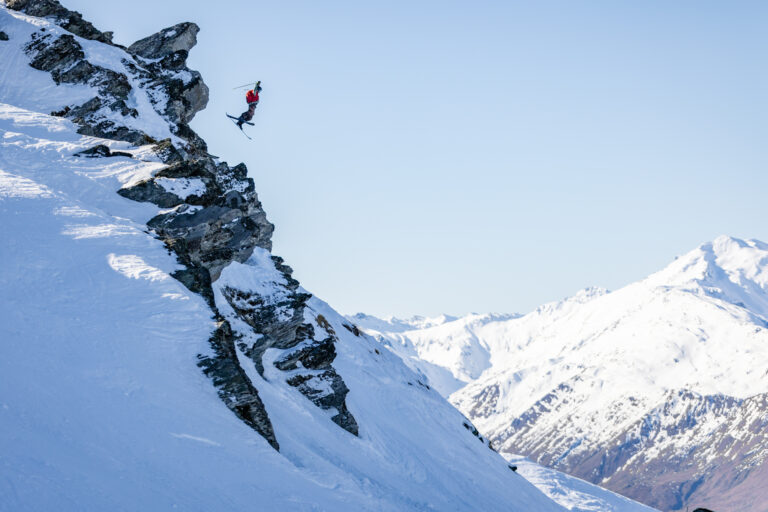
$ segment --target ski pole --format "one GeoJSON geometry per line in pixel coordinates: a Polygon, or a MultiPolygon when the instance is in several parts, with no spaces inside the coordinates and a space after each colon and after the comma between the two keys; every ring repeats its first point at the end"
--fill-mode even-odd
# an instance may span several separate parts
{"type": "Polygon", "coordinates": [[[233,88],[233,90],[250,86],[252,84],[256,82],[249,82],[249,83],[239,86],[233,88]]]}

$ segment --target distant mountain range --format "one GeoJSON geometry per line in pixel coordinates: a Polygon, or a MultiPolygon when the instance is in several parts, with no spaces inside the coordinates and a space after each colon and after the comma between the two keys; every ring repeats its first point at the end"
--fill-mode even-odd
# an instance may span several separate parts
{"type": "Polygon", "coordinates": [[[768,471],[763,463],[768,455],[768,243],[722,236],[678,258],[661,271],[614,292],[592,287],[558,303],[547,304],[524,316],[470,315],[459,318],[381,320],[363,315],[347,317],[390,348],[468,416],[502,453],[510,457],[520,453],[542,464],[572,474],[662,510],[684,510],[701,506],[717,510],[768,511],[768,471]]]}

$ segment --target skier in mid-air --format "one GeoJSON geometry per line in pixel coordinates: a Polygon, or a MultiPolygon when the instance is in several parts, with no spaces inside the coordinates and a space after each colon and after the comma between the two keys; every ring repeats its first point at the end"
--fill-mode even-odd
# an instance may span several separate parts
{"type": "Polygon", "coordinates": [[[260,85],[261,81],[257,81],[253,89],[246,91],[246,101],[248,105],[248,110],[242,113],[237,120],[237,126],[242,129],[242,125],[246,122],[250,121],[254,116],[255,110],[259,100],[259,93],[262,89],[260,85]]]}

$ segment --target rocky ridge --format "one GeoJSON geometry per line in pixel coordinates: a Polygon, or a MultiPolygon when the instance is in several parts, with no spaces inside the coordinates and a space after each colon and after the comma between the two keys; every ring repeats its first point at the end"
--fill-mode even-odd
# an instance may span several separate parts
{"type": "MultiPolygon", "coordinates": [[[[508,453],[522,453],[541,464],[597,484],[638,501],[663,510],[683,510],[692,503],[704,503],[716,510],[742,509],[762,511],[761,502],[765,497],[760,484],[766,476],[762,466],[768,451],[768,440],[764,434],[768,421],[768,395],[762,394],[743,399],[720,395],[704,395],[688,390],[669,391],[660,403],[626,428],[611,435],[607,441],[600,443],[589,442],[568,420],[547,427],[548,431],[561,433],[541,438],[541,424],[546,422],[548,414],[567,408],[569,403],[579,401],[578,382],[562,384],[512,421],[508,427],[494,434],[493,439],[508,453]]],[[[475,419],[489,416],[494,396],[478,397],[477,406],[468,414],[475,419]]],[[[603,415],[609,418],[620,418],[624,403],[608,406],[603,415]]],[[[630,407],[642,411],[645,405],[636,399],[630,407]]]]}
{"type": "MultiPolygon", "coordinates": [[[[303,291],[281,258],[270,255],[273,226],[268,220],[243,163],[232,167],[209,154],[205,142],[187,125],[208,102],[208,89],[199,73],[187,68],[186,61],[200,28],[193,23],[182,23],[165,29],[125,48],[112,43],[112,33],[99,31],[78,13],[65,8],[55,0],[7,0],[7,8],[51,20],[70,33],[56,33],[43,27],[34,33],[24,47],[33,68],[48,72],[56,84],[85,84],[98,93],[90,100],[51,113],[73,121],[81,134],[151,146],[164,166],[150,177],[120,189],[118,193],[128,199],[155,204],[162,209],[146,226],[174,253],[183,267],[172,275],[184,285],[205,298],[218,325],[210,339],[211,353],[199,355],[199,365],[217,388],[219,396],[236,415],[263,436],[276,449],[280,449],[268,412],[239,358],[245,354],[263,374],[265,352],[272,347],[281,353],[271,363],[287,381],[319,408],[332,412],[331,420],[353,435],[358,433],[358,424],[345,405],[347,387],[333,366],[336,335],[321,317],[314,318],[305,307],[311,295],[303,291]],[[256,253],[276,272],[268,286],[256,290],[240,286],[237,282],[217,283],[224,270],[234,263],[246,263],[256,253]],[[122,69],[111,69],[89,57],[88,41],[110,46],[118,54],[122,69]],[[161,141],[145,129],[147,118],[156,115],[163,125],[156,133],[168,132],[169,137],[161,141]],[[139,93],[149,101],[139,108],[134,97],[139,93]]],[[[112,157],[97,146],[86,152],[88,157],[112,157]]]]}

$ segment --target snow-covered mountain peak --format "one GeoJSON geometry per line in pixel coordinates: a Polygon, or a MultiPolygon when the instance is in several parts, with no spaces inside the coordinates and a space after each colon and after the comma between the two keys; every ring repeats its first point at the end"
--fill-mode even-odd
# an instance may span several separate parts
{"type": "Polygon", "coordinates": [[[658,285],[681,286],[694,282],[707,286],[720,284],[724,277],[739,285],[744,285],[748,282],[768,288],[768,244],[755,240],[744,240],[727,236],[721,236],[711,242],[705,243],[693,250],[677,258],[664,269],[649,276],[647,282],[658,285]]]}
{"type": "Polygon", "coordinates": [[[650,276],[643,282],[645,286],[662,288],[671,287],[684,291],[704,294],[748,310],[752,314],[762,318],[758,323],[763,323],[768,317],[768,245],[758,240],[744,240],[727,236],[721,236],[713,241],[704,244],[684,255],[679,257],[664,269],[650,276]]]}
{"type": "MultiPolygon", "coordinates": [[[[377,337],[430,378],[449,371],[455,382],[435,384],[490,437],[503,452],[522,453],[548,465],[567,470],[595,482],[614,482],[614,489],[665,509],[680,505],[691,475],[678,475],[669,482],[656,482],[658,492],[639,483],[644,462],[657,467],[671,454],[692,453],[713,434],[742,417],[741,407],[753,407],[768,390],[768,373],[763,362],[768,360],[768,245],[760,241],[720,237],[693,250],[647,278],[611,292],[589,288],[566,300],[545,304],[525,316],[483,323],[467,318],[431,328],[394,334],[381,332],[377,337]],[[643,452],[643,446],[655,447],[643,452]]],[[[768,415],[748,414],[737,435],[755,444],[753,424],[768,421],[768,415]]],[[[714,455],[702,448],[697,475],[708,475],[714,455]]],[[[752,461],[751,451],[746,447],[736,453],[752,461]]],[[[681,468],[692,462],[680,457],[681,468]]]]}

